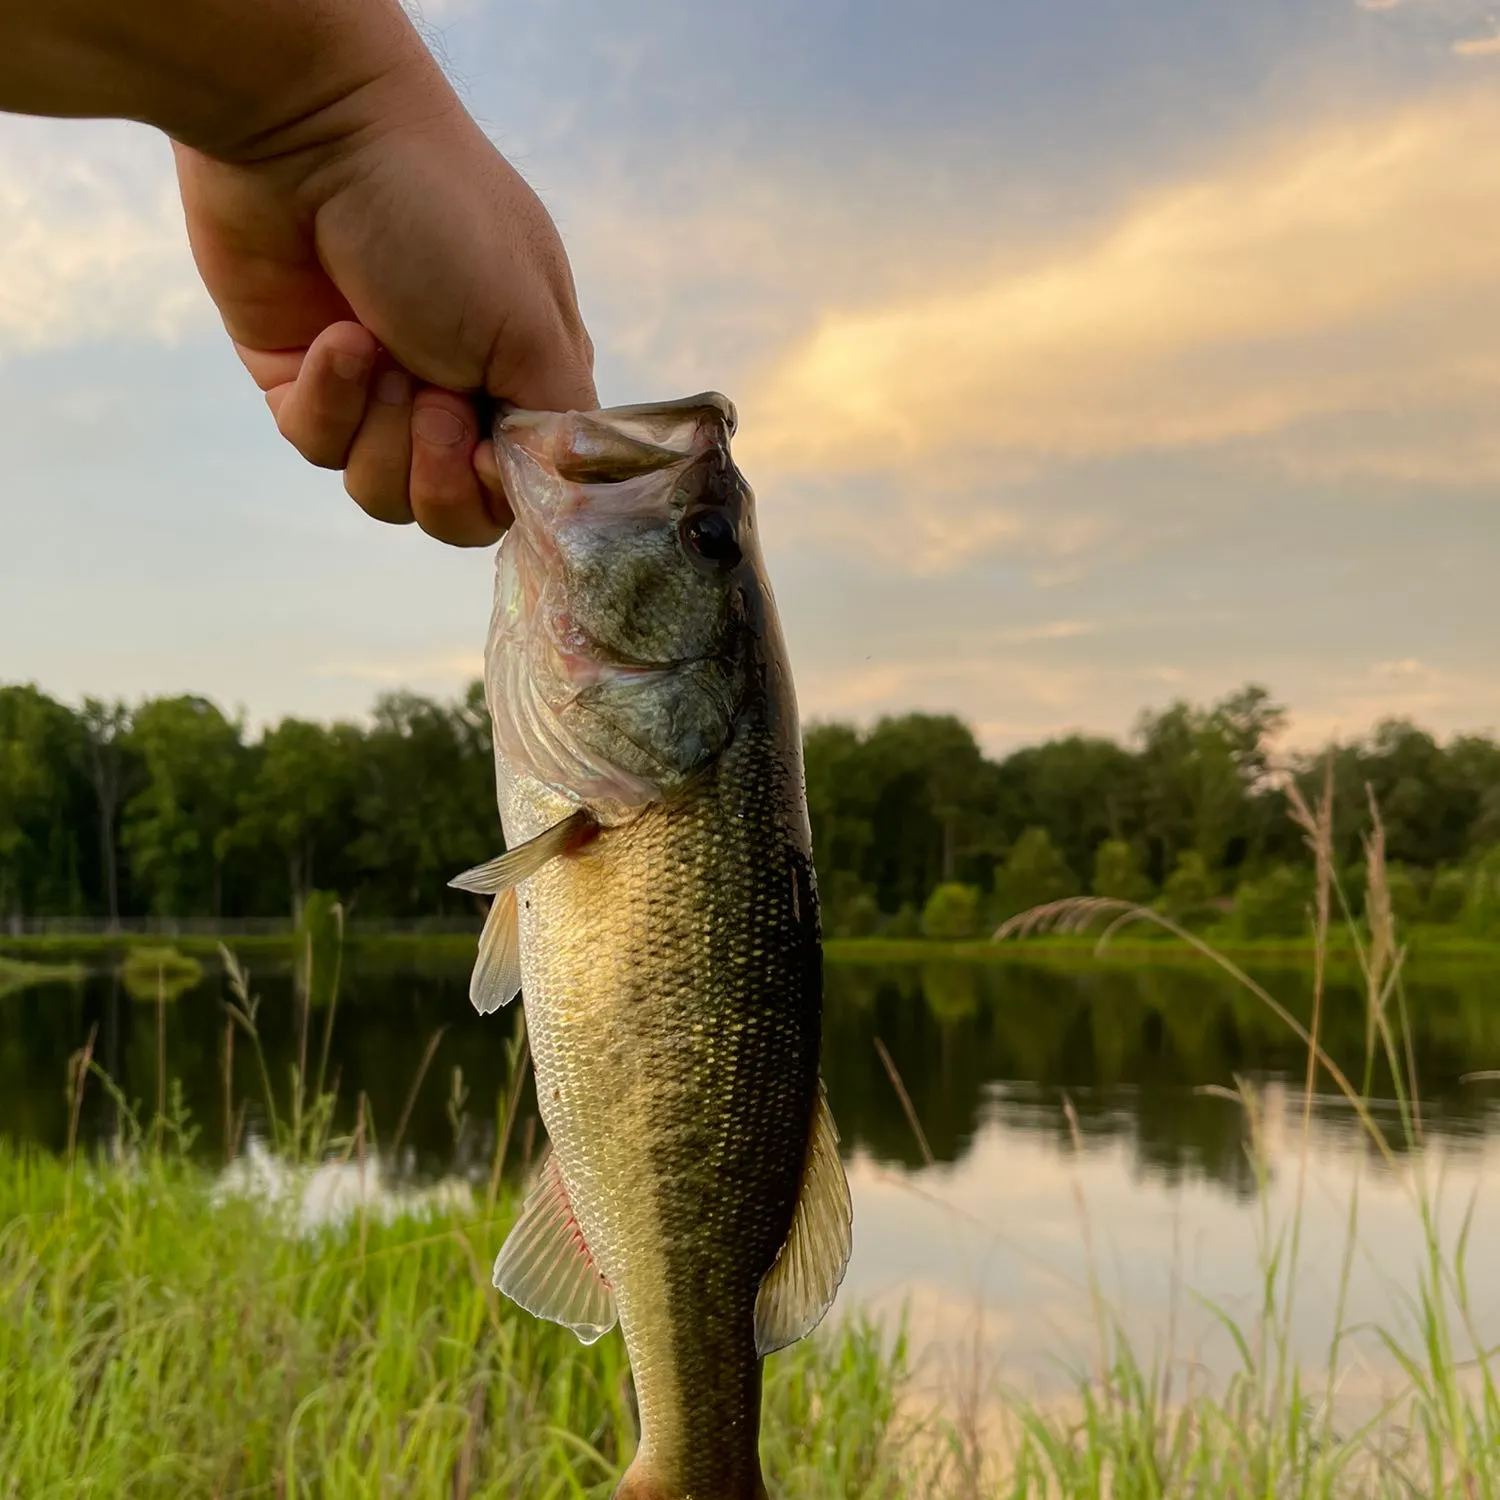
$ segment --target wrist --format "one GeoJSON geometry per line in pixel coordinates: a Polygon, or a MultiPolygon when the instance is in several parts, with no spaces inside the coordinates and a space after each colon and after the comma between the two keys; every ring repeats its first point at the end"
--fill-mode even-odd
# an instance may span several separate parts
{"type": "MultiPolygon", "coordinates": [[[[298,28],[285,49],[281,67],[265,70],[276,75],[276,87],[263,90],[250,106],[243,98],[229,100],[220,114],[183,131],[164,126],[177,141],[218,162],[234,166],[290,165],[306,177],[388,131],[459,107],[450,86],[396,0],[339,0],[320,8],[318,22],[298,28]]],[[[306,0],[291,0],[292,4],[306,7],[306,0]]]]}

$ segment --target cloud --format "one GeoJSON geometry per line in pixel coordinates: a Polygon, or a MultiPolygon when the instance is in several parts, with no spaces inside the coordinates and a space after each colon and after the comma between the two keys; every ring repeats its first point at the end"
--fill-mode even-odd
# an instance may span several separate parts
{"type": "MultiPolygon", "coordinates": [[[[974,485],[1003,465],[1011,471],[1128,452],[1276,441],[1280,461],[1338,464],[1323,448],[1320,423],[1394,414],[1404,420],[1400,466],[1410,476],[1493,475],[1500,461],[1488,416],[1500,379],[1493,329],[1500,323],[1500,205],[1490,165],[1500,147],[1500,99],[1466,95],[1336,125],[1241,153],[1216,172],[1153,192],[1094,235],[1042,254],[973,266],[961,291],[931,291],[850,311],[832,311],[770,367],[744,400],[746,455],[770,472],[850,475],[902,471],[939,484],[974,485]],[[1450,412],[1456,405],[1472,417],[1463,442],[1425,436],[1424,414],[1450,412]],[[1483,416],[1483,437],[1468,431],[1483,416]]],[[[1353,457],[1378,464],[1364,432],[1353,457]]]]}
{"type": "Polygon", "coordinates": [[[1495,33],[1490,35],[1461,39],[1453,43],[1452,50],[1457,56],[1471,58],[1500,56],[1500,33],[1495,33]]]}
{"type": "Polygon", "coordinates": [[[141,127],[94,123],[39,121],[0,117],[0,359],[71,345],[134,338],[171,343],[196,326],[210,326],[212,313],[192,266],[166,145],[141,127]]]}
{"type": "Polygon", "coordinates": [[[1429,729],[1448,732],[1485,723],[1500,725],[1500,686],[1492,676],[1404,657],[1375,662],[1359,670],[1325,674],[1316,699],[1294,715],[1288,748],[1312,749],[1334,740],[1365,734],[1375,723],[1389,719],[1409,719],[1429,729]]]}

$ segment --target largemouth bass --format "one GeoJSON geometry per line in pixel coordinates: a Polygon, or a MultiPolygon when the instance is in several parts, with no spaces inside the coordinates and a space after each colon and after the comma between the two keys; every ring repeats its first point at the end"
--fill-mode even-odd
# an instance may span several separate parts
{"type": "Polygon", "coordinates": [[[852,1208],[818,1068],[822,998],[819,918],[792,680],[757,537],[752,493],[729,457],[736,412],[726,398],[710,393],[679,402],[567,414],[508,412],[496,425],[496,448],[516,519],[501,546],[485,670],[506,854],[453,883],[492,896],[470,992],[485,1013],[523,993],[549,1157],[496,1261],[495,1284],[523,1308],[595,1340],[619,1322],[632,1368],[640,1422],[640,1447],[616,1494],[622,1500],[766,1500],[758,1452],[763,1357],[813,1330],[832,1302],[849,1258],[852,1208]]]}

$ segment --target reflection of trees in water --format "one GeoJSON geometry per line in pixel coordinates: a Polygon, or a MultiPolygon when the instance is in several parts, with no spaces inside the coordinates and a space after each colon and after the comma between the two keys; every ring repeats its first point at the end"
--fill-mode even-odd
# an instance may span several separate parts
{"type": "MultiPolygon", "coordinates": [[[[845,1140],[887,1160],[920,1166],[920,1153],[873,1053],[877,1035],[890,1051],[937,1157],[959,1159],[988,1110],[1018,1128],[1049,1133],[1065,1148],[1070,1135],[1060,1102],[1069,1093],[1086,1139],[1128,1137],[1139,1168],[1169,1180],[1200,1174],[1244,1195],[1255,1191],[1243,1113],[1235,1103],[1195,1092],[1203,1084],[1232,1087],[1236,1073],[1301,1079],[1306,1057],[1294,1035],[1261,1003],[1223,975],[1190,966],[1058,968],[1032,963],[965,965],[932,962],[920,967],[830,966],[825,1069],[845,1140]],[[994,1085],[1003,1079],[1027,1082],[1029,1102],[1017,1110],[994,1085]]],[[[1491,1118],[1484,1093],[1457,1085],[1460,1073],[1500,1063],[1500,995],[1484,975],[1418,983],[1408,990],[1428,1124],[1440,1131],[1471,1133],[1491,1118]]],[[[1337,1061],[1356,1078],[1363,1074],[1364,998],[1350,982],[1335,982],[1325,999],[1324,1042],[1337,1061]]],[[[1310,1005],[1310,976],[1295,970],[1267,977],[1267,988],[1305,1020],[1310,1005]]],[[[1315,1111],[1330,1122],[1348,1113],[1332,1100],[1315,1111]]],[[[1390,1088],[1387,1072],[1376,1068],[1376,1092],[1390,1088]]]]}
{"type": "MultiPolygon", "coordinates": [[[[1200,1084],[1232,1085],[1235,1073],[1302,1079],[1305,1061],[1298,1042],[1258,1001],[1213,971],[1189,966],[1056,968],[1035,962],[976,964],[935,961],[906,966],[829,965],[823,1066],[845,1144],[916,1168],[921,1155],[874,1050],[875,1036],[888,1047],[939,1160],[959,1159],[986,1118],[1047,1136],[1069,1149],[1061,1094],[1071,1096],[1086,1142],[1123,1141],[1139,1169],[1161,1177],[1204,1176],[1240,1193],[1253,1190],[1241,1112],[1232,1102],[1193,1093],[1200,1084]]],[[[493,1105],[505,1077],[505,1047],[518,1011],[481,1019],[467,1003],[467,965],[441,952],[394,963],[352,950],[334,1036],[333,1061],[347,1127],[361,1091],[368,1097],[378,1139],[390,1138],[429,1036],[447,1026],[407,1128],[418,1168],[444,1171],[458,1159],[446,1108],[453,1067],[463,1069],[471,1120],[459,1156],[482,1165],[494,1136],[493,1105]]],[[[41,986],[0,1005],[0,1133],[61,1149],[67,1135],[66,1065],[96,1025],[96,1057],[132,1101],[155,1099],[155,1007],[131,1001],[102,975],[81,986],[41,986]]],[[[1500,978],[1469,973],[1418,979],[1407,987],[1428,1126],[1439,1131],[1482,1131],[1494,1091],[1456,1085],[1461,1072],[1500,1067],[1500,978]]],[[[181,1080],[207,1159],[221,1156],[223,1131],[221,979],[213,972],[167,1010],[168,1074],[181,1080]]],[[[252,988],[263,996],[260,1023],[273,1081],[285,1091],[297,1046],[295,989],[290,963],[263,960],[253,965],[252,988]]],[[[1332,1054],[1357,1078],[1363,1072],[1364,1012],[1361,994],[1343,981],[1330,986],[1323,1032],[1332,1054]]],[[[1268,976],[1267,987],[1300,1015],[1309,1008],[1308,976],[1295,970],[1268,976]]],[[[105,1092],[92,1082],[83,1127],[94,1140],[111,1133],[116,1123],[105,1092]]],[[[260,1086],[248,1047],[236,1039],[236,1099],[259,1100],[260,1086]]],[[[1331,1099],[1316,1108],[1329,1127],[1347,1120],[1347,1110],[1331,1099]]]]}

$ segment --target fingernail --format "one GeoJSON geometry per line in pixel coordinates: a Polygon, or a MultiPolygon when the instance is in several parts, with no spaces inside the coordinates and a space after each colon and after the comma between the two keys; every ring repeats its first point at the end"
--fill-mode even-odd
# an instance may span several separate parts
{"type": "Polygon", "coordinates": [[[404,370],[388,369],[381,374],[376,382],[374,394],[376,402],[391,405],[403,405],[410,404],[412,397],[412,379],[404,370]]]}
{"type": "Polygon", "coordinates": [[[414,418],[414,431],[417,437],[427,443],[443,446],[453,446],[463,441],[466,434],[465,425],[457,415],[442,407],[428,406],[417,411],[414,418]]]}
{"type": "Polygon", "coordinates": [[[344,380],[352,382],[362,380],[368,372],[370,361],[364,356],[343,352],[335,352],[331,357],[331,366],[336,376],[344,380]]]}

